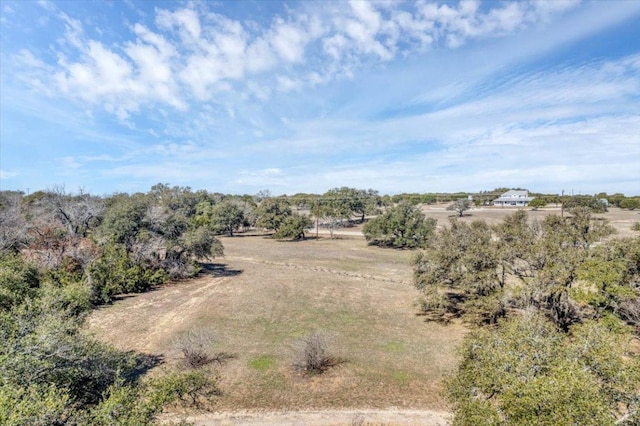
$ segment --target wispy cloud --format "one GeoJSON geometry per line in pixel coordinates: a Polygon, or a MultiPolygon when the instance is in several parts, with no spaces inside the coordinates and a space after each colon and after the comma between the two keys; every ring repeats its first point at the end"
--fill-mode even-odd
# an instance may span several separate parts
{"type": "MultiPolygon", "coordinates": [[[[344,185],[376,188],[384,191],[485,189],[495,186],[527,186],[534,190],[557,190],[557,185],[580,181],[590,188],[617,182],[630,192],[640,187],[634,165],[640,164],[640,52],[629,48],[614,52],[580,43],[608,30],[613,44],[619,27],[640,12],[637,2],[583,3],[575,1],[537,2],[353,2],[297,3],[260,17],[239,13],[232,2],[220,7],[209,3],[165,4],[160,8],[115,3],[118,19],[91,20],[81,8],[47,1],[34,7],[48,16],[48,41],[2,44],[3,181],[13,172],[20,183],[28,176],[39,185],[55,177],[72,185],[142,189],[159,181],[232,192],[249,192],[271,186],[282,192],[317,191],[344,185]],[[38,167],[29,164],[21,150],[24,144],[41,149],[38,167]],[[49,160],[54,165],[47,176],[38,176],[38,168],[49,160]],[[593,48],[594,54],[575,55],[593,48]]],[[[11,3],[2,24],[16,41],[26,21],[13,28],[23,3],[11,3]]]]}

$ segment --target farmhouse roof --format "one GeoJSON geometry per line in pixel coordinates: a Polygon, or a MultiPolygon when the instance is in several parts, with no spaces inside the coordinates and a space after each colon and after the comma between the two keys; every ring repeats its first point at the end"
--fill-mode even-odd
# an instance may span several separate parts
{"type": "Polygon", "coordinates": [[[500,198],[517,197],[528,197],[528,191],[526,190],[509,190],[500,196],[500,198]]]}
{"type": "Polygon", "coordinates": [[[525,202],[527,203],[531,201],[534,197],[528,197],[528,190],[509,190],[493,201],[495,203],[513,203],[511,202],[521,203],[525,202]]]}

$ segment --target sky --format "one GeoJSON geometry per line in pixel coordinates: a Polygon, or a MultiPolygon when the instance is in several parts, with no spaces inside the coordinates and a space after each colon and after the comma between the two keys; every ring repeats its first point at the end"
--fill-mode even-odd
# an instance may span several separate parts
{"type": "Polygon", "coordinates": [[[253,194],[266,188],[274,194],[321,193],[335,187],[374,188],[382,193],[479,191],[502,187],[526,188],[533,192],[591,194],[602,192],[640,195],[640,1],[446,1],[160,1],[21,1],[0,0],[0,189],[30,192],[57,186],[99,194],[146,191],[157,182],[231,194],[253,194]]]}

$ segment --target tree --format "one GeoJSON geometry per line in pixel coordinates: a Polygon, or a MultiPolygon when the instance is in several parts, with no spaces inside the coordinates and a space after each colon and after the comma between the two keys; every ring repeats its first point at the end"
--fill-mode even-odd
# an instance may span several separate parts
{"type": "Polygon", "coordinates": [[[28,239],[27,224],[21,209],[22,193],[10,191],[2,191],[0,194],[0,252],[5,251],[17,252],[22,248],[26,246],[28,239]]]}
{"type": "Polygon", "coordinates": [[[529,202],[529,206],[535,209],[540,208],[546,206],[547,203],[545,199],[541,197],[535,197],[534,199],[529,202]]]}
{"type": "Polygon", "coordinates": [[[563,207],[566,209],[582,208],[586,208],[590,209],[594,213],[603,213],[607,211],[607,205],[600,199],[594,196],[582,195],[574,195],[576,196],[564,197],[566,198],[563,203],[563,207]]]}
{"type": "Polygon", "coordinates": [[[50,214],[64,226],[71,237],[85,237],[89,229],[99,224],[104,209],[104,205],[101,198],[86,193],[81,189],[77,195],[68,194],[63,187],[55,187],[46,192],[46,196],[41,202],[41,206],[44,211],[50,214]]]}
{"type": "Polygon", "coordinates": [[[431,218],[426,219],[424,214],[418,208],[413,206],[406,202],[402,202],[394,207],[387,208],[383,214],[371,220],[364,225],[363,229],[363,233],[369,244],[387,247],[404,248],[411,248],[424,247],[427,243],[434,232],[437,221],[431,218]]]}
{"type": "Polygon", "coordinates": [[[462,217],[465,211],[469,210],[472,206],[472,202],[468,199],[464,198],[463,199],[459,199],[455,201],[447,207],[447,210],[452,211],[456,211],[459,215],[459,217],[462,217]]]}
{"type": "Polygon", "coordinates": [[[633,198],[626,198],[622,200],[619,201],[619,207],[625,209],[633,210],[638,209],[640,209],[640,197],[637,197],[633,198]]]}
{"type": "Polygon", "coordinates": [[[256,226],[260,228],[276,231],[280,229],[281,225],[286,218],[292,215],[292,211],[289,203],[287,200],[275,198],[266,198],[260,202],[255,212],[256,218],[256,226]]]}
{"type": "Polygon", "coordinates": [[[510,215],[500,224],[492,228],[482,221],[474,221],[469,225],[452,219],[450,227],[440,230],[426,251],[415,258],[415,284],[426,295],[423,307],[427,313],[438,318],[463,315],[485,322],[493,322],[504,313],[507,306],[522,308],[533,306],[540,310],[565,331],[574,323],[590,314],[582,308],[571,293],[578,287],[581,268],[593,253],[592,245],[612,233],[612,229],[605,221],[594,218],[588,209],[575,209],[568,218],[550,214],[541,222],[529,223],[527,213],[522,210],[510,215]],[[503,291],[507,282],[519,283],[513,288],[503,291]]]}
{"type": "Polygon", "coordinates": [[[377,214],[377,213],[382,205],[382,200],[378,192],[372,189],[367,190],[345,187],[335,188],[328,191],[323,196],[332,200],[334,204],[343,203],[344,205],[344,209],[350,209],[352,214],[359,216],[361,222],[364,222],[365,215],[370,214],[377,214]]]}
{"type": "Polygon", "coordinates": [[[352,211],[351,208],[351,204],[349,200],[336,194],[336,190],[331,190],[313,201],[310,209],[313,215],[325,226],[329,229],[330,234],[330,238],[333,238],[335,229],[344,225],[344,221],[350,219],[352,211]]]}
{"type": "Polygon", "coordinates": [[[236,201],[232,200],[225,200],[214,206],[211,213],[211,221],[212,229],[217,232],[226,234],[231,237],[233,236],[233,232],[241,227],[244,222],[244,211],[236,201]]]}
{"type": "Polygon", "coordinates": [[[474,425],[478,424],[501,425],[569,425],[573,424],[592,425],[634,424],[638,419],[638,393],[640,389],[639,360],[637,356],[629,359],[627,352],[628,346],[625,336],[611,332],[607,327],[592,321],[576,326],[572,334],[565,334],[558,331],[553,324],[535,311],[526,311],[522,315],[500,322],[497,328],[472,331],[463,342],[462,359],[455,375],[448,383],[448,396],[454,407],[455,417],[453,425],[474,425]]]}
{"type": "Polygon", "coordinates": [[[432,239],[426,250],[417,254],[414,260],[414,283],[425,295],[422,306],[424,313],[437,320],[447,320],[451,317],[464,315],[475,322],[486,323],[493,323],[504,314],[504,306],[501,299],[505,281],[499,270],[500,252],[490,227],[483,221],[478,220],[468,223],[452,218],[449,226],[440,230],[432,239]]]}
{"type": "Polygon", "coordinates": [[[305,237],[304,231],[312,226],[312,222],[308,216],[294,213],[285,218],[280,224],[279,227],[272,237],[282,239],[291,239],[295,240],[304,239],[305,237]]]}
{"type": "MultiPolygon", "coordinates": [[[[109,199],[102,223],[93,235],[101,251],[103,275],[94,273],[91,277],[96,288],[109,287],[107,280],[121,283],[126,282],[111,275],[130,271],[123,276],[137,277],[136,288],[153,286],[159,282],[163,273],[174,278],[191,276],[199,270],[198,260],[222,254],[222,245],[213,235],[211,228],[216,220],[224,217],[225,210],[221,208],[215,214],[209,200],[204,199],[194,204],[192,209],[192,201],[187,202],[180,207],[181,196],[175,194],[186,191],[168,190],[163,185],[163,191],[157,189],[149,194],[117,195],[109,199]]],[[[225,232],[226,223],[216,224],[225,232]]],[[[131,288],[131,285],[119,285],[115,287],[131,288]]]]}

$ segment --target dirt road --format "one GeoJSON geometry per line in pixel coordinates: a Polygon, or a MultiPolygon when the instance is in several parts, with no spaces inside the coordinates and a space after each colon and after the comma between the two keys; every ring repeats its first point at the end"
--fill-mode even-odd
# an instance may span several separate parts
{"type": "MultiPolygon", "coordinates": [[[[425,410],[392,409],[384,410],[365,410],[333,410],[311,411],[294,411],[284,412],[278,411],[256,412],[211,413],[189,416],[184,419],[200,426],[246,426],[269,425],[294,426],[338,426],[347,425],[351,426],[368,425],[410,425],[433,426],[444,426],[450,424],[451,413],[425,410]]],[[[164,421],[172,421],[181,420],[182,418],[175,416],[165,418],[164,421]]]]}

